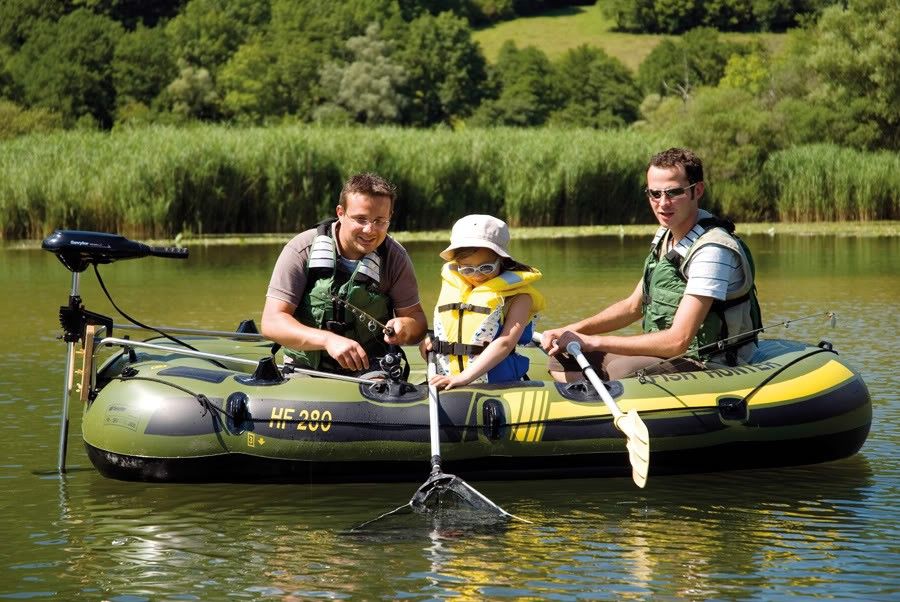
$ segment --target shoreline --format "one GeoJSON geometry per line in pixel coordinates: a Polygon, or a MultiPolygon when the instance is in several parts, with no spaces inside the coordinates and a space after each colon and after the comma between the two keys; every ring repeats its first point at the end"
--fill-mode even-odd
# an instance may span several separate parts
{"type": "MultiPolygon", "coordinates": [[[[900,221],[892,220],[867,222],[750,223],[738,223],[736,230],[737,235],[802,236],[871,237],[900,237],[900,221]]],[[[562,238],[574,238],[592,236],[652,236],[657,227],[654,223],[634,225],[610,225],[543,227],[511,227],[511,238],[530,240],[562,238]]],[[[210,235],[179,235],[171,239],[142,239],[138,237],[125,237],[152,245],[167,246],[174,244],[178,246],[200,245],[205,246],[227,245],[284,244],[297,233],[234,234],[210,235]]],[[[440,242],[449,239],[450,229],[410,232],[406,231],[390,232],[391,236],[400,243],[413,242],[440,242]]],[[[40,248],[41,240],[0,240],[0,247],[10,249],[23,249],[40,248]]]]}

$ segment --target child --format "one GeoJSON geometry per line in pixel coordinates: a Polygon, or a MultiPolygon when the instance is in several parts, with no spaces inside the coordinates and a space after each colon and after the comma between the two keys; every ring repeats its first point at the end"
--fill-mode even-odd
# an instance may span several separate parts
{"type": "Polygon", "coordinates": [[[510,236],[507,223],[488,215],[467,215],[453,225],[450,245],[439,255],[448,262],[442,268],[442,287],[434,314],[434,334],[429,347],[436,352],[437,373],[429,381],[440,389],[449,389],[475,382],[491,383],[516,381],[525,378],[529,363],[528,359],[514,352],[517,343],[526,343],[531,340],[534,316],[544,308],[544,298],[531,285],[542,277],[539,270],[512,260],[507,250],[510,236]]]}

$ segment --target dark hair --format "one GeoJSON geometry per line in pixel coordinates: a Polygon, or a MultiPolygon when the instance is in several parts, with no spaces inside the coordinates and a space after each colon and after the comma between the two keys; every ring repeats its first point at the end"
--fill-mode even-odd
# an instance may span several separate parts
{"type": "Polygon", "coordinates": [[[689,184],[700,182],[704,180],[702,160],[698,156],[688,149],[674,147],[654,155],[651,159],[648,167],[666,168],[683,167],[689,184]]]}
{"type": "MultiPolygon", "coordinates": [[[[504,257],[497,255],[501,259],[500,266],[500,271],[522,271],[533,272],[538,271],[533,267],[517,261],[511,258],[504,257]]],[[[464,259],[472,255],[481,249],[486,247],[460,247],[452,251],[453,255],[453,260],[464,259]]]]}
{"type": "Polygon", "coordinates": [[[362,173],[351,176],[345,183],[340,194],[340,204],[345,210],[348,195],[355,193],[370,196],[389,197],[391,204],[391,212],[393,212],[394,204],[396,197],[396,188],[390,182],[374,173],[362,173]]]}

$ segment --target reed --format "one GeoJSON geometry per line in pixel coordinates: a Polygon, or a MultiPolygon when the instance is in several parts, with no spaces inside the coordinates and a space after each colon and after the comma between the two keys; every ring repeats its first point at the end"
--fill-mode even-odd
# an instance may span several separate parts
{"type": "Polygon", "coordinates": [[[343,180],[352,173],[374,170],[396,183],[400,192],[395,224],[398,229],[415,230],[441,228],[467,212],[497,213],[517,225],[565,225],[647,221],[646,207],[636,202],[646,160],[655,149],[652,139],[632,133],[600,133],[589,130],[473,130],[469,131],[343,128],[286,127],[237,129],[217,127],[127,129],[110,133],[74,132],[30,136],[11,141],[0,147],[0,231],[4,238],[40,238],[56,227],[90,229],[161,238],[184,234],[295,232],[332,214],[343,180]]]}
{"type": "MultiPolygon", "coordinates": [[[[445,228],[461,215],[475,212],[496,214],[516,226],[559,226],[648,223],[653,220],[641,195],[647,158],[671,143],[638,132],[547,129],[416,130],[393,128],[323,128],[296,126],[241,128],[201,126],[188,128],[156,127],[99,132],[55,132],[5,141],[0,147],[0,237],[38,239],[58,227],[120,232],[125,235],[166,239],[179,235],[297,232],[333,214],[342,182],[353,172],[376,171],[394,182],[400,191],[394,229],[413,231],[445,228]]],[[[774,199],[780,220],[896,219],[898,215],[898,157],[888,153],[863,153],[824,145],[786,150],[771,156],[754,187],[774,199]]],[[[754,186],[732,189],[716,187],[716,199],[739,221],[759,215],[759,203],[745,197],[754,186]]]]}
{"type": "Polygon", "coordinates": [[[897,219],[900,214],[900,154],[889,152],[867,152],[821,144],[798,147],[773,153],[765,163],[761,177],[764,193],[774,200],[778,219],[785,221],[832,221],[897,219]]]}

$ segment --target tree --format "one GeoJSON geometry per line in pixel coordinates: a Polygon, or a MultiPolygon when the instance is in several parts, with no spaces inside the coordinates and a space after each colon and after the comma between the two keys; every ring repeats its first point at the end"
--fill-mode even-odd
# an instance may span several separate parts
{"type": "Polygon", "coordinates": [[[556,67],[557,74],[556,81],[564,106],[551,114],[551,123],[599,128],[620,127],[638,119],[641,94],[628,70],[622,63],[606,54],[602,49],[581,46],[566,53],[556,67]]]}
{"type": "Polygon", "coordinates": [[[768,59],[762,52],[753,52],[746,55],[732,55],[725,66],[724,74],[718,86],[725,88],[736,88],[745,90],[758,97],[768,88],[771,76],[768,67],[768,59]]]}
{"type": "Polygon", "coordinates": [[[206,69],[192,66],[182,61],[180,65],[180,73],[178,78],[168,85],[166,90],[167,96],[172,112],[187,118],[210,119],[218,117],[220,100],[216,92],[211,76],[206,69]]]}
{"type": "Polygon", "coordinates": [[[140,103],[149,107],[153,101],[179,73],[169,51],[169,42],[164,27],[148,28],[139,25],[136,30],[122,36],[116,46],[112,62],[113,80],[117,98],[117,105],[121,107],[130,103],[140,103]]]}
{"type": "Polygon", "coordinates": [[[129,30],[133,30],[138,26],[154,27],[160,21],[175,16],[188,0],[68,0],[67,3],[77,7],[89,8],[94,13],[103,15],[120,23],[129,30]]]}
{"type": "Polygon", "coordinates": [[[271,0],[271,20],[266,44],[271,46],[274,61],[265,77],[276,87],[273,91],[283,108],[283,113],[296,116],[299,120],[312,120],[317,106],[333,99],[333,90],[328,94],[321,88],[320,73],[327,62],[346,62],[354,60],[345,44],[346,39],[364,34],[369,23],[378,22],[382,25],[381,35],[385,39],[403,39],[406,24],[402,20],[397,0],[336,0],[332,2],[297,2],[293,0],[271,0]]]}
{"type": "Polygon", "coordinates": [[[169,22],[166,28],[172,43],[173,56],[191,66],[204,68],[214,77],[235,51],[252,35],[265,27],[270,18],[269,2],[260,2],[256,0],[190,0],[180,14],[169,22]]]}
{"type": "Polygon", "coordinates": [[[103,127],[112,126],[115,103],[115,94],[111,64],[116,45],[123,32],[121,26],[105,17],[94,14],[84,9],[79,9],[63,17],[57,22],[41,22],[36,25],[18,53],[10,61],[9,68],[16,85],[20,87],[25,101],[29,106],[43,107],[61,114],[66,124],[71,125],[84,116],[89,116],[103,127]]]}
{"type": "Polygon", "coordinates": [[[486,79],[486,62],[478,45],[471,39],[471,31],[465,20],[445,11],[438,16],[424,15],[414,20],[409,27],[404,48],[398,55],[398,59],[405,69],[408,78],[405,92],[410,101],[407,111],[409,123],[426,126],[441,122],[450,123],[455,119],[468,116],[480,104],[483,94],[483,85],[486,79]]]}
{"type": "Polygon", "coordinates": [[[358,122],[368,124],[392,123],[398,120],[405,99],[398,91],[405,81],[403,69],[391,59],[391,45],[380,38],[380,27],[376,22],[367,27],[365,35],[350,38],[346,44],[355,60],[345,65],[330,63],[323,68],[321,79],[323,88],[331,93],[331,102],[344,109],[358,122]]]}
{"type": "Polygon", "coordinates": [[[222,69],[219,76],[219,88],[223,94],[223,107],[226,112],[242,121],[257,123],[263,122],[266,118],[281,115],[286,112],[287,100],[282,93],[282,88],[277,80],[277,73],[270,67],[276,60],[273,49],[261,39],[254,39],[240,47],[222,69]]]}
{"type": "Polygon", "coordinates": [[[813,95],[838,110],[851,109],[851,117],[858,126],[847,135],[845,142],[858,147],[873,147],[900,148],[900,19],[900,4],[883,0],[854,0],[847,8],[833,6],[824,11],[816,27],[818,34],[815,47],[809,59],[809,64],[821,77],[813,95]]]}
{"type": "Polygon", "coordinates": [[[724,31],[783,31],[814,15],[824,6],[835,3],[840,0],[608,0],[603,9],[605,14],[615,22],[619,30],[646,33],[682,33],[698,26],[712,27],[724,31]]]}
{"type": "Polygon", "coordinates": [[[692,89],[700,85],[716,85],[724,74],[725,66],[732,54],[744,54],[747,50],[744,46],[723,41],[715,30],[708,28],[695,28],[676,41],[665,40],[655,47],[640,65],[638,72],[638,81],[645,94],[676,95],[686,98],[690,96],[692,89]]]}
{"type": "Polygon", "coordinates": [[[490,78],[489,87],[499,91],[498,97],[484,102],[474,114],[471,121],[473,125],[491,126],[496,125],[531,126],[544,124],[552,111],[559,105],[560,97],[554,82],[555,75],[553,67],[545,54],[536,48],[529,47],[519,50],[514,43],[508,41],[502,46],[490,78]]]}
{"type": "Polygon", "coordinates": [[[5,45],[14,51],[18,50],[27,40],[30,36],[33,28],[43,22],[54,22],[64,15],[66,7],[62,0],[16,0],[0,2],[0,46],[5,45]]]}

